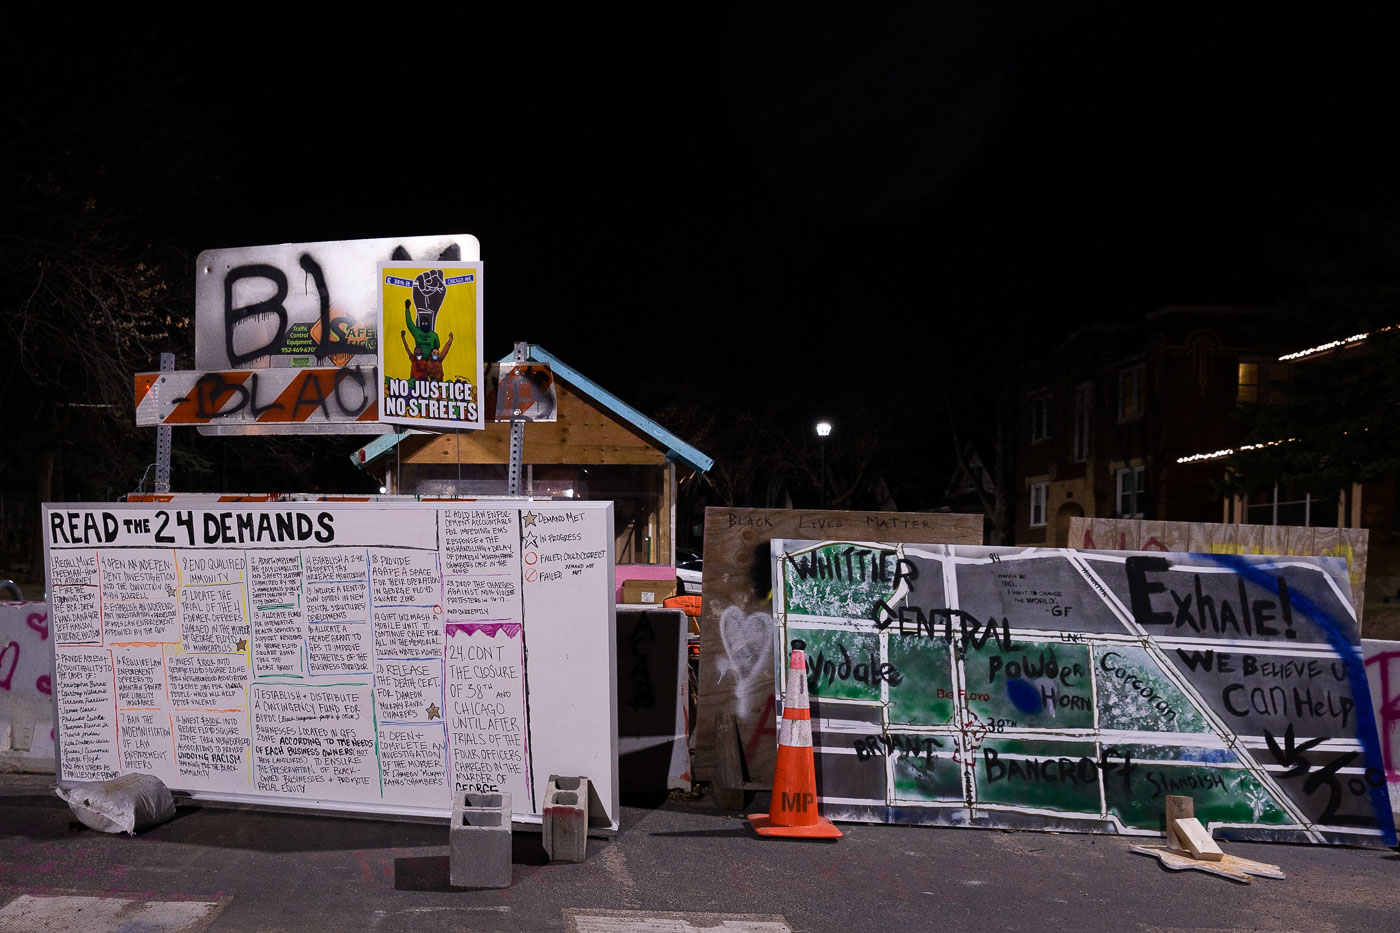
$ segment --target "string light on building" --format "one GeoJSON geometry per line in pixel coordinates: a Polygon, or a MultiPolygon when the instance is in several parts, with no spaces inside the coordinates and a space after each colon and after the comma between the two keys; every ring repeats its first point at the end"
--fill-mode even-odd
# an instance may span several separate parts
{"type": "Polygon", "coordinates": [[[1296,437],[1267,442],[1241,445],[1237,448],[1227,448],[1205,453],[1201,453],[1177,458],[1176,463],[1182,464],[1220,459],[1241,452],[1277,446],[1296,441],[1296,437]]]}
{"type": "Polygon", "coordinates": [[[1302,350],[1280,356],[1277,361],[1285,362],[1303,359],[1339,348],[1358,345],[1368,339],[1372,335],[1396,330],[1400,325],[1390,325],[1371,332],[1364,332],[1342,339],[1332,341],[1302,350]]]}

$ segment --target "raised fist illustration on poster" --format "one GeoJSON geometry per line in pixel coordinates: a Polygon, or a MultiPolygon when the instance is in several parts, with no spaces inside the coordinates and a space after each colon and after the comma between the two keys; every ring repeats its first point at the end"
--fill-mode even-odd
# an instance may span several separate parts
{"type": "Polygon", "coordinates": [[[442,345],[434,327],[436,317],[446,297],[446,286],[442,271],[434,269],[418,274],[414,280],[412,301],[405,299],[405,318],[407,331],[401,331],[401,339],[411,362],[411,379],[443,380],[442,362],[450,351],[453,335],[449,333],[446,346],[442,345]],[[413,338],[413,347],[409,346],[406,336],[411,333],[413,338]],[[417,322],[413,313],[417,309],[417,322]]]}
{"type": "Polygon", "coordinates": [[[446,286],[442,270],[432,269],[418,274],[415,278],[412,289],[412,300],[418,316],[418,326],[425,330],[434,330],[436,317],[444,301],[446,294],[446,286]]]}

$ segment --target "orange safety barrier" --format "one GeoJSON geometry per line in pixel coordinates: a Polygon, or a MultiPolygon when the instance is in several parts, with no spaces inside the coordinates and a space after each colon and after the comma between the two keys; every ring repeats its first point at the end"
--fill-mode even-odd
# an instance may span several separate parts
{"type": "Polygon", "coordinates": [[[756,832],[765,836],[835,839],[844,834],[828,820],[819,816],[818,810],[804,643],[796,639],[791,654],[769,814],[750,814],[748,818],[756,832]]]}
{"type": "Polygon", "coordinates": [[[666,598],[663,602],[664,608],[682,609],[688,617],[697,618],[701,615],[701,597],[697,595],[678,595],[666,598]]]}

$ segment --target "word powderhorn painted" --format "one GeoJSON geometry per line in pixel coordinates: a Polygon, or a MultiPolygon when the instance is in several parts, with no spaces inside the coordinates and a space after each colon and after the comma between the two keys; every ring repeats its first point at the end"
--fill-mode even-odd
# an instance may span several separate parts
{"type": "Polygon", "coordinates": [[[380,422],[423,427],[480,429],[484,427],[482,340],[482,263],[446,263],[427,267],[418,264],[380,263],[378,268],[382,294],[380,332],[389,338],[379,343],[380,422]]]}
{"type": "Polygon", "coordinates": [[[1157,835],[1167,794],[1191,794],[1198,818],[1233,838],[1394,845],[1395,835],[1383,761],[1342,560],[1337,558],[1107,552],[773,539],[775,638],[805,642],[822,810],[830,819],[992,826],[1157,835]]]}

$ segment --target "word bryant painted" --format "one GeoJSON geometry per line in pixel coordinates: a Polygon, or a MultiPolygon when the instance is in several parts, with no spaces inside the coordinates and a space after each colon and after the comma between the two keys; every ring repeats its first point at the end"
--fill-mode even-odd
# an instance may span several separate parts
{"type": "Polygon", "coordinates": [[[588,774],[615,825],[617,809],[614,628],[611,503],[480,501],[468,503],[245,503],[221,505],[46,505],[44,517],[54,650],[58,776],[61,781],[103,780],[134,771],[155,774],[174,790],[218,798],[377,812],[447,815],[456,792],[509,793],[519,817],[537,819],[550,773],[588,774]]]}
{"type": "Polygon", "coordinates": [[[775,638],[805,644],[822,813],[833,819],[1160,835],[1166,795],[1189,794],[1201,821],[1229,838],[1395,845],[1384,763],[1343,562],[1335,558],[1192,554],[1145,554],[836,541],[773,540],[775,638]]]}

